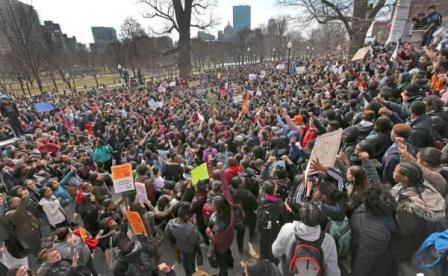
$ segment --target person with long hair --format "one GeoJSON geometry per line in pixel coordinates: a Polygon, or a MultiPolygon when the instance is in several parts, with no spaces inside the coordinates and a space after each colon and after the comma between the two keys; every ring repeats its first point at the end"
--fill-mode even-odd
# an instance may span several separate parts
{"type": "Polygon", "coordinates": [[[347,211],[349,215],[358,207],[362,204],[367,186],[367,180],[366,173],[363,167],[359,166],[352,166],[347,169],[346,179],[348,183],[346,186],[348,194],[347,211]]]}
{"type": "Polygon", "coordinates": [[[180,202],[177,211],[177,218],[170,220],[167,225],[165,229],[166,235],[169,239],[176,247],[180,251],[181,255],[182,264],[185,271],[185,276],[191,276],[195,271],[195,257],[198,251],[200,238],[198,228],[196,225],[191,222],[191,218],[190,203],[186,202],[180,202]]]}
{"type": "MultiPolygon", "coordinates": [[[[393,178],[398,184],[392,188],[392,193],[397,203],[397,209],[395,214],[395,218],[397,225],[397,230],[393,238],[393,255],[396,266],[398,266],[398,276],[411,275],[419,272],[415,264],[415,260],[414,256],[418,248],[429,234],[436,232],[443,231],[446,227],[445,201],[438,191],[431,185],[424,181],[422,171],[417,165],[410,163],[401,163],[395,167],[393,178]]],[[[425,275],[432,275],[429,271],[425,271],[425,275]]]]}

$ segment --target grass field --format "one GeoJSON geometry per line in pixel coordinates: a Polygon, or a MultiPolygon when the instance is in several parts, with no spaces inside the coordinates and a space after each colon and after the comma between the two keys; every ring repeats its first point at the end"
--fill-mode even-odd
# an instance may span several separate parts
{"type": "MultiPolygon", "coordinates": [[[[120,78],[118,74],[108,74],[101,77],[97,77],[99,86],[102,86],[103,84],[107,86],[120,83],[120,78]]],[[[75,83],[78,90],[86,86],[89,88],[97,86],[95,80],[92,76],[88,76],[84,78],[75,78],[75,83]]],[[[16,81],[11,83],[11,85],[7,84],[8,88],[12,89],[14,95],[21,96],[23,95],[22,89],[20,88],[20,84],[16,81]]],[[[55,87],[51,79],[42,79],[44,92],[55,90],[55,87]]],[[[61,80],[63,79],[57,79],[56,82],[59,91],[63,91],[64,89],[68,90],[68,87],[66,83],[61,80]]],[[[34,87],[30,87],[30,90],[33,95],[39,94],[40,92],[36,83],[34,83],[34,87]]],[[[29,94],[26,85],[24,85],[25,92],[28,97],[29,94]]]]}

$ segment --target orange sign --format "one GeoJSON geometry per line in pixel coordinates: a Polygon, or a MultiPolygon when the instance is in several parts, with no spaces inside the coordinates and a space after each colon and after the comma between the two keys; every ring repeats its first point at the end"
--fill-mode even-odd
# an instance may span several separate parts
{"type": "Polygon", "coordinates": [[[130,163],[125,164],[113,166],[112,167],[111,169],[112,173],[112,178],[114,185],[114,189],[115,193],[120,193],[132,190],[134,190],[133,179],[132,171],[132,167],[130,163]]]}
{"type": "Polygon", "coordinates": [[[250,100],[251,96],[249,92],[248,94],[247,91],[244,96],[244,98],[242,102],[242,113],[244,114],[248,113],[250,106],[250,100]]]}
{"type": "Polygon", "coordinates": [[[125,214],[128,220],[128,222],[131,227],[133,233],[137,235],[143,235],[147,236],[146,230],[142,220],[138,212],[129,211],[125,213],[125,214]]]}
{"type": "Polygon", "coordinates": [[[132,167],[130,163],[127,163],[125,164],[113,166],[111,168],[112,176],[113,180],[117,180],[127,178],[132,177],[132,167]]]}

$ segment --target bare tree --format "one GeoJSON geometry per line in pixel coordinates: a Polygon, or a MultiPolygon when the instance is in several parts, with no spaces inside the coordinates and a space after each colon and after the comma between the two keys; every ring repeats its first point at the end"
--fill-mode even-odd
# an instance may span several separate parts
{"type": "Polygon", "coordinates": [[[283,15],[284,16],[279,16],[274,20],[276,20],[275,39],[277,52],[284,58],[286,55],[286,43],[287,45],[286,38],[286,34],[288,26],[288,17],[283,15]]]}
{"type": "Polygon", "coordinates": [[[147,38],[147,34],[145,32],[143,28],[138,21],[131,17],[126,18],[121,26],[121,31],[120,35],[123,40],[123,43],[130,45],[131,53],[130,57],[131,59],[132,65],[134,72],[134,78],[135,76],[135,66],[137,70],[138,79],[141,84],[143,83],[143,77],[141,71],[140,58],[139,43],[145,38],[147,38]]]}
{"type": "Polygon", "coordinates": [[[8,54],[8,61],[12,63],[14,68],[21,70],[23,70],[24,75],[32,76],[37,83],[38,86],[41,93],[43,92],[42,82],[40,76],[40,71],[43,60],[44,52],[41,35],[41,30],[37,14],[34,9],[30,6],[20,2],[4,1],[0,10],[0,32],[6,39],[9,45],[10,50],[8,54]]]}
{"type": "Polygon", "coordinates": [[[215,21],[209,11],[215,4],[215,0],[141,0],[141,2],[149,6],[150,9],[145,16],[147,18],[160,18],[166,21],[167,25],[160,33],[170,33],[175,30],[179,35],[179,40],[177,49],[178,55],[178,64],[180,77],[185,78],[189,77],[192,72],[191,58],[190,54],[191,46],[191,40],[190,31],[191,27],[204,30],[213,25],[215,21]]]}
{"type": "Polygon", "coordinates": [[[363,46],[368,29],[379,13],[383,8],[395,2],[395,0],[276,0],[280,5],[296,7],[303,9],[305,16],[301,18],[304,22],[314,20],[321,24],[325,24],[336,21],[342,22],[350,37],[350,54],[352,54],[359,48],[363,46]]]}

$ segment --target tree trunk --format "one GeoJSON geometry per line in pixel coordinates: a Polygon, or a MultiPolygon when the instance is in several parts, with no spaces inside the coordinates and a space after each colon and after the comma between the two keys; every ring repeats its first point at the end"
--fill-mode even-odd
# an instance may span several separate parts
{"type": "Polygon", "coordinates": [[[179,41],[179,49],[178,58],[179,74],[180,78],[185,79],[190,77],[192,73],[192,69],[190,53],[191,42],[190,39],[190,26],[189,26],[180,32],[179,41]]]}
{"type": "Polygon", "coordinates": [[[18,79],[22,92],[25,97],[26,95],[26,93],[24,87],[23,80],[20,76],[18,79]]]}
{"type": "Polygon", "coordinates": [[[52,72],[51,70],[51,76],[54,87],[57,93],[58,89],[59,90],[58,88],[54,74],[53,70],[52,72]]]}
{"type": "Polygon", "coordinates": [[[95,72],[93,75],[95,80],[96,86],[97,89],[99,87],[98,78],[97,80],[97,75],[95,72]]]}
{"type": "Polygon", "coordinates": [[[72,87],[69,79],[67,79],[63,71],[64,70],[58,69],[58,71],[63,81],[67,84],[69,90],[70,89],[71,91],[72,87]]]}
{"type": "Polygon", "coordinates": [[[29,82],[26,82],[26,87],[30,97],[32,97],[32,94],[29,86],[29,82]]]}
{"type": "Polygon", "coordinates": [[[349,55],[352,56],[355,54],[358,49],[363,47],[366,34],[370,26],[371,22],[367,17],[368,4],[368,0],[354,0],[353,7],[353,15],[351,27],[351,30],[348,30],[350,35],[350,48],[349,55]]]}

